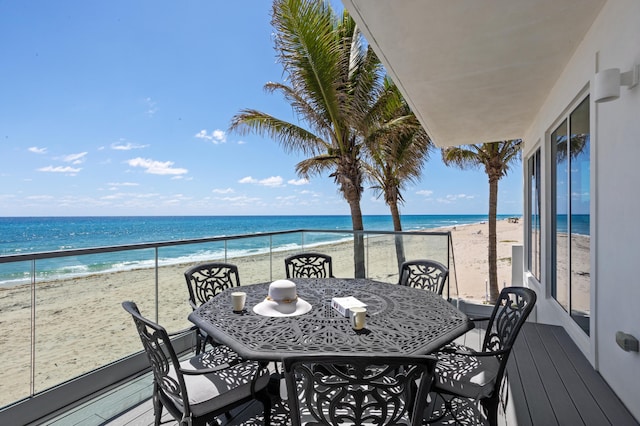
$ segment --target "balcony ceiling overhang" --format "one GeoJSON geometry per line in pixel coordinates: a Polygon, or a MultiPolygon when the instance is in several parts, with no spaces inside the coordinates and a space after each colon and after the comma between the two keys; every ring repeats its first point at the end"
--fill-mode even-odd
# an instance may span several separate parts
{"type": "Polygon", "coordinates": [[[606,0],[342,0],[345,6],[361,29],[427,131],[439,147],[522,138],[544,101],[606,0]]]}

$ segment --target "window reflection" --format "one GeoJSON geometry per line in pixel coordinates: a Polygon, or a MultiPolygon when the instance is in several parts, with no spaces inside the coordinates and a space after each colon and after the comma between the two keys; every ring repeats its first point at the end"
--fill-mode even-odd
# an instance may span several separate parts
{"type": "Polygon", "coordinates": [[[589,335],[590,301],[590,138],[589,115],[589,98],[587,97],[578,106],[556,129],[551,135],[551,148],[553,161],[552,180],[552,188],[555,192],[552,218],[552,256],[553,262],[551,281],[552,295],[584,331],[589,335]]]}

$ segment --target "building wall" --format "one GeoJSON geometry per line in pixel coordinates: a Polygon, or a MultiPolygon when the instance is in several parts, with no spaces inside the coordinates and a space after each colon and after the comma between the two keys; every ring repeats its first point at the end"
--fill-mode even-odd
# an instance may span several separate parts
{"type": "MultiPolygon", "coordinates": [[[[544,273],[540,284],[530,276],[524,277],[538,293],[539,299],[536,315],[538,322],[562,325],[636,418],[640,418],[640,354],[624,351],[616,344],[615,335],[618,330],[629,333],[640,339],[640,208],[640,85],[632,89],[622,88],[619,100],[598,104],[591,99],[591,338],[587,337],[551,297],[544,273]]],[[[640,64],[640,2],[636,0],[609,0],[566,67],[526,135],[524,153],[525,159],[540,146],[543,160],[542,227],[548,228],[544,215],[548,211],[550,194],[547,187],[550,165],[545,160],[548,156],[548,137],[559,119],[577,99],[590,92],[597,69],[618,68],[623,72],[630,70],[634,64],[640,64]]],[[[543,271],[549,267],[548,253],[542,260],[543,271]]],[[[543,233],[542,247],[548,247],[548,240],[543,233]]]]}

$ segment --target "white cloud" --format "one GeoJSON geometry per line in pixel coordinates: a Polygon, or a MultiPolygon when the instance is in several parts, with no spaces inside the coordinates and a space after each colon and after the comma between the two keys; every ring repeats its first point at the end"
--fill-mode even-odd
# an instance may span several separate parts
{"type": "Polygon", "coordinates": [[[427,197],[432,195],[433,193],[433,191],[431,190],[420,190],[415,193],[418,195],[426,196],[427,197]]]}
{"type": "Polygon", "coordinates": [[[29,147],[28,150],[30,152],[38,154],[44,154],[47,152],[47,148],[41,148],[37,147],[33,146],[35,147],[29,147]]]}
{"type": "Polygon", "coordinates": [[[234,193],[234,190],[231,188],[226,188],[224,189],[213,189],[212,191],[213,193],[222,194],[227,194],[234,193]]]}
{"type": "Polygon", "coordinates": [[[75,168],[68,166],[55,166],[57,167],[51,166],[48,166],[37,169],[37,170],[43,172],[64,173],[73,174],[73,175],[81,171],[83,169],[79,168],[75,168]]]}
{"type": "Polygon", "coordinates": [[[259,180],[254,178],[250,176],[248,176],[237,181],[242,184],[258,184],[263,186],[274,187],[278,187],[283,186],[283,178],[279,176],[274,176],[259,180]]]}
{"type": "Polygon", "coordinates": [[[293,179],[290,180],[286,183],[296,186],[309,184],[309,182],[307,179],[303,178],[302,178],[297,180],[293,179]]]}
{"type": "Polygon", "coordinates": [[[283,178],[279,176],[271,176],[273,177],[266,178],[259,181],[258,184],[265,186],[272,187],[278,187],[283,185],[283,178]]]}
{"type": "Polygon", "coordinates": [[[246,141],[240,140],[236,143],[239,145],[243,145],[247,143],[246,141]]]}
{"type": "Polygon", "coordinates": [[[462,194],[449,194],[445,196],[447,197],[437,199],[438,202],[446,204],[452,203],[459,200],[474,199],[474,195],[462,194]]]}
{"type": "Polygon", "coordinates": [[[239,180],[238,182],[242,184],[251,184],[258,183],[258,180],[251,177],[250,175],[239,180]]]}
{"type": "Polygon", "coordinates": [[[226,143],[226,135],[224,131],[217,129],[208,134],[206,129],[203,129],[195,135],[196,138],[203,139],[211,142],[214,144],[226,143]]]}
{"type": "Polygon", "coordinates": [[[81,153],[71,154],[61,157],[61,160],[65,162],[69,162],[73,164],[80,164],[84,162],[86,158],[85,158],[88,153],[87,152],[83,152],[81,153]]]}
{"type": "Polygon", "coordinates": [[[163,162],[138,157],[130,160],[126,163],[133,167],[139,167],[144,168],[146,173],[162,175],[177,175],[186,174],[189,170],[182,168],[172,168],[174,162],[169,161],[163,162]]]}
{"type": "Polygon", "coordinates": [[[136,149],[140,149],[148,147],[150,145],[147,145],[133,144],[129,142],[125,143],[122,141],[118,142],[115,142],[111,144],[111,149],[116,150],[128,151],[131,150],[136,149]]]}

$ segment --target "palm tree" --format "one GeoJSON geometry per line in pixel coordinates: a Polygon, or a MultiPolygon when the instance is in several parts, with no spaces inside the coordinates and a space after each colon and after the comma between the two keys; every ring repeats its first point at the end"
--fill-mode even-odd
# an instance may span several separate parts
{"type": "Polygon", "coordinates": [[[476,144],[466,146],[442,148],[442,159],[446,165],[454,165],[462,169],[477,167],[483,167],[489,182],[489,214],[488,218],[489,230],[489,245],[488,249],[489,279],[490,302],[494,303],[497,299],[499,292],[497,273],[497,245],[496,224],[498,189],[498,182],[502,177],[507,175],[511,165],[515,162],[520,160],[522,140],[518,139],[488,143],[476,144]]]}
{"type": "MultiPolygon", "coordinates": [[[[303,178],[327,173],[334,179],[341,193],[350,206],[353,231],[363,231],[363,223],[360,203],[363,191],[363,172],[361,163],[362,133],[368,114],[383,89],[383,67],[371,48],[367,46],[353,19],[345,11],[341,18],[337,18],[328,2],[320,0],[274,0],[272,12],[272,24],[275,29],[275,47],[278,60],[283,66],[286,83],[268,82],[264,90],[282,94],[305,127],[297,123],[291,123],[255,109],[244,109],[232,118],[230,130],[243,134],[253,132],[275,138],[286,151],[302,153],[309,157],[296,164],[296,172],[303,178]]],[[[362,233],[355,232],[354,249],[355,277],[364,277],[364,245],[362,233]]]]}
{"type": "MultiPolygon", "coordinates": [[[[364,165],[367,177],[378,197],[383,196],[385,202],[389,207],[393,222],[394,231],[398,232],[402,231],[402,227],[399,206],[404,203],[402,192],[407,184],[417,182],[420,178],[424,164],[427,159],[432,145],[429,137],[401,95],[396,85],[387,79],[385,83],[385,96],[381,96],[378,102],[380,106],[373,110],[381,110],[377,117],[378,123],[370,127],[365,143],[367,148],[364,165]]],[[[399,266],[405,261],[403,243],[401,236],[396,236],[396,253],[399,266]]]]}

